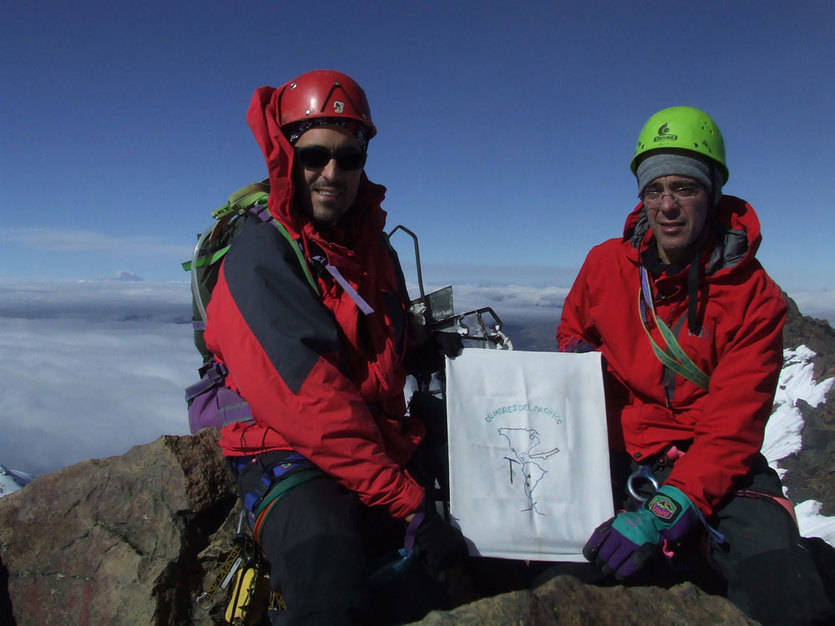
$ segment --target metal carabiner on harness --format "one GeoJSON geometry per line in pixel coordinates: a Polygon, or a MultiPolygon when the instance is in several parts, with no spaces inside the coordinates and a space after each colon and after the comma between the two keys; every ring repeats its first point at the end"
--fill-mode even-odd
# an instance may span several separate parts
{"type": "Polygon", "coordinates": [[[635,486],[635,481],[645,481],[650,483],[653,487],[654,491],[658,490],[660,486],[658,482],[655,478],[649,466],[641,463],[635,471],[630,474],[627,480],[627,490],[632,497],[639,502],[644,503],[650,498],[641,496],[635,486]]]}

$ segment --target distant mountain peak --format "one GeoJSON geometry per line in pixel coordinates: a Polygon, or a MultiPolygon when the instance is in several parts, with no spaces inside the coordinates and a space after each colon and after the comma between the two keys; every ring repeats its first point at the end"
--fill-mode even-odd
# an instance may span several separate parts
{"type": "Polygon", "coordinates": [[[119,281],[128,282],[139,282],[145,280],[137,274],[127,271],[118,271],[112,278],[119,281]]]}

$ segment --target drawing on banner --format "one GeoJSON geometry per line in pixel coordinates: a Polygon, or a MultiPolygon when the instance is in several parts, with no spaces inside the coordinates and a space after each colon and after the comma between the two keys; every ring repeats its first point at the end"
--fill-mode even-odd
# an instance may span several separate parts
{"type": "MultiPolygon", "coordinates": [[[[531,511],[541,515],[545,515],[537,507],[537,487],[548,472],[548,459],[560,452],[557,446],[543,445],[541,433],[537,428],[521,426],[503,426],[496,429],[498,435],[504,439],[511,453],[504,457],[508,462],[508,474],[509,484],[513,486],[522,485],[528,506],[521,511],[531,511]]],[[[562,419],[554,409],[525,403],[508,405],[489,411],[484,421],[491,425],[500,415],[504,420],[516,414],[525,414],[524,423],[529,424],[532,417],[549,418],[556,425],[562,425],[562,419]]]]}
{"type": "Polygon", "coordinates": [[[536,508],[536,488],[548,472],[546,460],[559,452],[559,448],[555,447],[546,451],[539,450],[541,442],[540,433],[535,428],[517,428],[501,427],[497,429],[498,434],[506,439],[512,455],[504,457],[509,462],[509,483],[514,486],[514,463],[520,466],[517,475],[521,474],[521,483],[529,505],[521,511],[532,511],[541,515],[545,515],[536,508]]]}

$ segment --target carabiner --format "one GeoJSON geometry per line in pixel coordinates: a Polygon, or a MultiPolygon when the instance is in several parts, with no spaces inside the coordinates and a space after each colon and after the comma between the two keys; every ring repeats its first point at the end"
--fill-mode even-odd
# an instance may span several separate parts
{"type": "Polygon", "coordinates": [[[627,489],[630,495],[639,502],[644,503],[650,498],[646,497],[642,497],[635,488],[634,481],[639,480],[647,481],[652,484],[654,491],[658,490],[660,485],[653,475],[649,465],[642,464],[627,478],[627,489]]]}

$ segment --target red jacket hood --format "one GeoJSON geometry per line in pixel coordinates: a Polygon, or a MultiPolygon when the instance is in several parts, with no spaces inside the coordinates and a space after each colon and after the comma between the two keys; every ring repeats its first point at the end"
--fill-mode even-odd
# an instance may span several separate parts
{"type": "MultiPolygon", "coordinates": [[[[722,195],[712,216],[708,216],[708,224],[712,223],[712,233],[702,249],[701,258],[706,267],[705,275],[709,276],[729,272],[738,267],[743,267],[755,262],[756,253],[762,240],[760,222],[753,207],[742,199],[732,196],[722,195]]],[[[640,256],[652,242],[653,236],[644,208],[643,203],[639,203],[626,218],[623,234],[623,240],[632,243],[632,251],[628,257],[636,263],[640,262],[640,256]]]]}
{"type": "Polygon", "coordinates": [[[336,237],[323,235],[310,218],[293,209],[294,187],[292,177],[294,149],[284,135],[277,121],[280,99],[289,82],[278,88],[264,86],[255,90],[247,114],[247,121],[264,154],[269,174],[270,187],[269,208],[272,215],[286,226],[292,236],[303,240],[306,250],[310,242],[314,242],[327,253],[330,262],[339,263],[341,267],[351,263],[352,251],[366,248],[364,244],[377,239],[384,228],[386,215],[381,206],[386,187],[370,182],[363,171],[356,201],[340,226],[336,237]],[[348,242],[347,246],[334,241],[348,242]]]}

